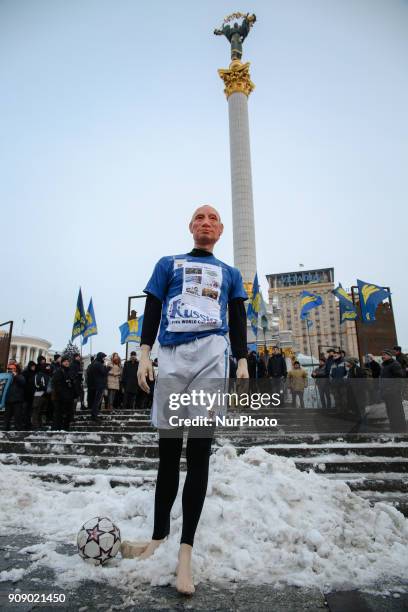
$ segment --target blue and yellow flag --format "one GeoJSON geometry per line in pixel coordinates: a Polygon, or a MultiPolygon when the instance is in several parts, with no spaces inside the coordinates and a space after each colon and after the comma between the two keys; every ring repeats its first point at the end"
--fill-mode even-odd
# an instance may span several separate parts
{"type": "Polygon", "coordinates": [[[124,344],[128,342],[133,342],[140,343],[144,314],[142,316],[136,319],[132,319],[122,324],[119,328],[121,335],[121,344],[124,344]]]}
{"type": "Polygon", "coordinates": [[[375,314],[377,307],[384,299],[389,298],[391,294],[386,288],[378,286],[374,284],[367,283],[361,280],[357,279],[362,320],[365,323],[375,321],[375,314]]]}
{"type": "Polygon", "coordinates": [[[251,298],[248,306],[247,313],[247,317],[250,322],[252,330],[255,336],[257,336],[258,330],[258,318],[261,305],[261,297],[259,284],[257,274],[256,272],[253,285],[251,298]]]}
{"type": "Polygon", "coordinates": [[[92,297],[89,303],[88,309],[86,313],[86,325],[83,334],[83,339],[82,343],[84,346],[87,342],[90,336],[97,335],[98,331],[96,321],[95,315],[94,311],[92,297]]]}
{"type": "Polygon", "coordinates": [[[357,319],[357,311],[356,307],[353,302],[351,297],[345,290],[339,282],[339,286],[331,292],[338,298],[339,302],[340,324],[348,320],[353,320],[357,319]]]}
{"type": "Polygon", "coordinates": [[[301,294],[301,300],[300,305],[301,307],[300,318],[305,320],[308,316],[309,311],[321,305],[323,301],[321,296],[304,290],[301,294]]]}
{"type": "Polygon", "coordinates": [[[76,309],[74,317],[74,320],[72,332],[72,336],[71,340],[73,340],[79,336],[83,334],[86,324],[85,312],[84,311],[82,295],[81,289],[80,287],[78,296],[76,309]]]}

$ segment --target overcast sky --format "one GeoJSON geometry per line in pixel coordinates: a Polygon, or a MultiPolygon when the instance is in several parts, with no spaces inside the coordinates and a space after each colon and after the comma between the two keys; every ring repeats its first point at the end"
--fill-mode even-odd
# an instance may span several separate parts
{"type": "Polygon", "coordinates": [[[227,104],[216,69],[229,66],[228,41],[212,34],[225,15],[240,9],[256,13],[258,20],[244,44],[244,59],[251,61],[251,74],[256,88],[249,101],[258,273],[266,290],[265,274],[295,270],[301,262],[308,268],[334,266],[336,280],[349,288],[357,278],[392,287],[399,342],[408,348],[407,289],[408,35],[408,2],[404,0],[316,0],[254,1],[243,5],[219,0],[186,1],[86,0],[0,0],[0,144],[1,258],[3,270],[0,320],[15,320],[17,334],[25,318],[24,333],[49,339],[55,349],[62,349],[69,340],[78,290],[81,284],[86,307],[92,295],[99,330],[92,347],[108,353],[119,348],[118,326],[126,319],[128,295],[141,293],[155,263],[162,255],[186,252],[192,245],[187,225],[193,208],[211,202],[222,214],[226,229],[215,255],[232,264],[232,234],[227,104]]]}

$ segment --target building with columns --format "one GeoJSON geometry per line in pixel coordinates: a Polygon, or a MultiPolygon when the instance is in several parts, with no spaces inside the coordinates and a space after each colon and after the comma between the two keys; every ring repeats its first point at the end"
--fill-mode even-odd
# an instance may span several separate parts
{"type": "Polygon", "coordinates": [[[48,362],[50,358],[51,354],[50,350],[51,342],[41,338],[25,335],[12,335],[9,357],[10,359],[14,359],[24,367],[28,364],[29,360],[36,361],[40,355],[44,355],[48,362]]]}

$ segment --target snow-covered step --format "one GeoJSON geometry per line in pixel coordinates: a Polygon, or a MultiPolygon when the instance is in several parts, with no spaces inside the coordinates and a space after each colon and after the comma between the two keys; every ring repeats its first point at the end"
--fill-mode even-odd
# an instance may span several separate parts
{"type": "MultiPolygon", "coordinates": [[[[349,434],[340,433],[326,434],[280,434],[273,431],[269,432],[259,431],[255,434],[242,429],[239,433],[231,432],[226,428],[222,430],[216,429],[215,440],[219,442],[243,445],[252,445],[260,441],[265,444],[314,445],[329,445],[334,448],[357,444],[362,446],[379,445],[389,445],[408,446],[408,434],[395,434],[373,433],[349,434]]],[[[92,431],[79,431],[71,430],[67,432],[55,431],[18,431],[0,432],[0,440],[26,440],[59,441],[90,442],[111,443],[130,441],[142,442],[148,439],[157,439],[158,435],[156,429],[140,432],[123,432],[119,431],[107,432],[99,431],[95,425],[92,431]]]]}
{"type": "Polygon", "coordinates": [[[83,442],[78,443],[31,441],[11,442],[0,441],[0,454],[9,454],[14,453],[19,455],[28,454],[33,454],[57,456],[67,455],[101,457],[128,456],[135,457],[158,457],[158,444],[143,444],[131,442],[111,444],[104,444],[83,442]]]}
{"type": "MultiPolygon", "coordinates": [[[[0,454],[14,453],[19,454],[37,454],[95,456],[131,456],[138,457],[143,456],[158,457],[158,446],[151,438],[144,440],[128,440],[102,444],[98,442],[88,441],[84,438],[80,441],[70,439],[66,440],[47,440],[43,438],[22,441],[8,440],[0,440],[0,454]]],[[[324,455],[333,454],[345,456],[350,455],[354,456],[359,455],[366,457],[395,457],[408,458],[408,445],[400,446],[393,444],[367,444],[355,445],[351,444],[345,445],[337,444],[333,445],[317,444],[313,445],[301,444],[266,444],[260,439],[255,439],[250,446],[262,446],[266,452],[292,458],[305,457],[313,457],[317,459],[324,455]]],[[[248,442],[246,445],[236,444],[237,451],[241,453],[249,446],[248,442]]]]}
{"type": "MultiPolygon", "coordinates": [[[[55,463],[79,467],[97,467],[101,469],[107,469],[114,467],[140,468],[157,466],[157,459],[143,456],[137,458],[126,456],[105,457],[101,456],[58,455],[38,454],[19,454],[11,453],[0,456],[0,463],[7,464],[31,463],[39,465],[45,465],[55,463]]],[[[356,471],[362,473],[396,471],[404,473],[408,472],[408,459],[382,457],[384,458],[352,457],[347,456],[337,458],[330,456],[295,459],[296,466],[302,471],[311,470],[318,472],[329,473],[338,472],[343,473],[356,471]]]]}
{"type": "Polygon", "coordinates": [[[390,472],[368,473],[363,474],[359,473],[349,473],[345,474],[329,473],[325,474],[326,477],[333,480],[341,480],[347,483],[353,491],[367,491],[392,492],[408,493],[408,474],[403,474],[396,472],[390,472]]]}

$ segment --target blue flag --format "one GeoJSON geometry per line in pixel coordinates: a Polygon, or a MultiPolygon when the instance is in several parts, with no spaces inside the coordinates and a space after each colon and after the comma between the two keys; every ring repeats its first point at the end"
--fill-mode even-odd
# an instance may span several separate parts
{"type": "Polygon", "coordinates": [[[258,279],[256,272],[253,285],[251,298],[248,306],[247,313],[247,317],[250,322],[253,333],[257,338],[258,328],[258,318],[261,305],[261,297],[258,279]]]}
{"type": "Polygon", "coordinates": [[[133,342],[140,343],[144,314],[142,316],[136,319],[132,319],[122,324],[119,328],[121,335],[121,344],[124,344],[128,342],[133,342]]]}
{"type": "Polygon", "coordinates": [[[385,288],[373,284],[367,283],[361,280],[357,279],[362,320],[365,323],[375,321],[375,313],[378,305],[385,299],[390,297],[390,292],[385,288]]]}
{"type": "Polygon", "coordinates": [[[86,315],[86,325],[83,334],[83,339],[82,343],[84,346],[87,342],[89,337],[95,335],[98,333],[95,315],[94,311],[92,298],[91,297],[86,315]]]}
{"type": "Polygon", "coordinates": [[[349,320],[353,320],[357,319],[357,311],[356,307],[353,303],[351,296],[346,292],[340,283],[338,284],[340,285],[331,292],[337,297],[339,301],[340,323],[341,324],[345,321],[349,320]]]}
{"type": "Polygon", "coordinates": [[[323,302],[322,298],[318,295],[304,290],[301,294],[301,301],[300,303],[301,307],[300,318],[305,320],[308,316],[308,313],[314,308],[320,306],[323,302]]]}
{"type": "Polygon", "coordinates": [[[84,311],[82,295],[81,289],[80,287],[77,300],[77,304],[75,312],[72,332],[72,336],[71,340],[73,340],[79,336],[83,334],[86,324],[85,312],[84,311]]]}

